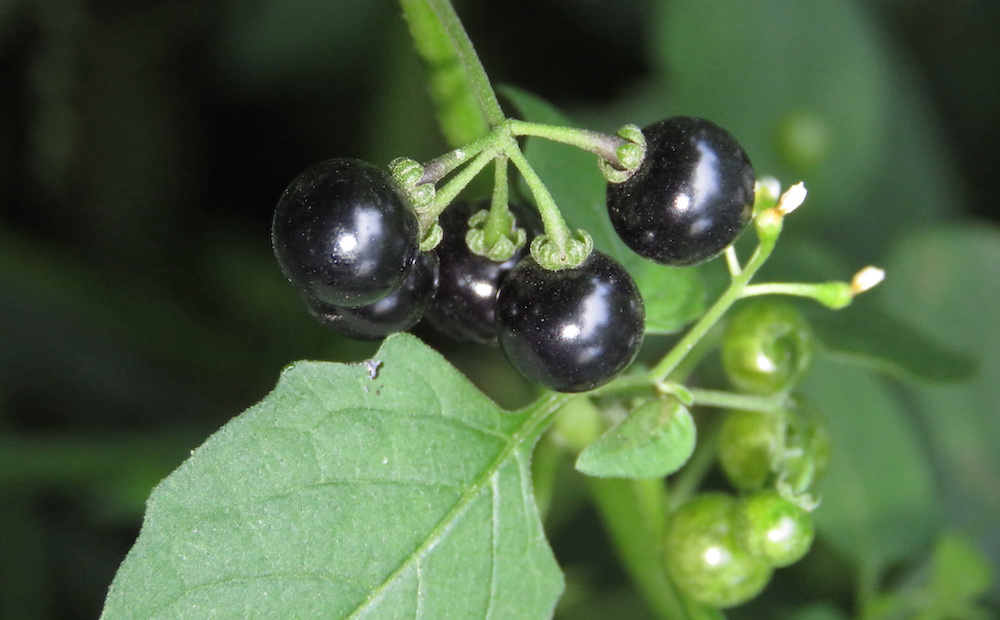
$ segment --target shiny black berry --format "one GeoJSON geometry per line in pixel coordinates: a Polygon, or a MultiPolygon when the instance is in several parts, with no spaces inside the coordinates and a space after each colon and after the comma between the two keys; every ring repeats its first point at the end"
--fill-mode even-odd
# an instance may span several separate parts
{"type": "MultiPolygon", "coordinates": [[[[489,208],[488,203],[461,202],[448,207],[439,219],[443,232],[443,238],[436,249],[440,262],[440,275],[438,291],[426,313],[426,319],[440,331],[453,339],[484,344],[496,344],[495,312],[497,291],[501,281],[528,251],[527,243],[510,258],[501,262],[473,253],[466,244],[466,234],[469,229],[468,221],[477,211],[489,208]]],[[[526,208],[511,205],[512,211],[517,220],[517,225],[527,231],[528,242],[541,231],[541,224],[536,213],[526,208]]]]}
{"type": "Polygon", "coordinates": [[[307,298],[307,304],[313,316],[326,326],[340,334],[354,339],[379,339],[396,332],[404,331],[414,326],[422,317],[435,292],[438,278],[438,261],[434,252],[424,252],[412,265],[399,288],[381,299],[369,305],[354,307],[330,306],[307,298]]]}
{"type": "Polygon", "coordinates": [[[714,257],[736,240],[751,218],[754,199],[755,173],[748,156],[738,142],[726,131],[710,121],[691,117],[675,117],[651,124],[643,129],[647,144],[646,156],[638,169],[626,182],[608,184],[607,204],[612,224],[623,241],[635,252],[658,263],[676,266],[693,265],[714,257]]]}
{"type": "Polygon", "coordinates": [[[279,200],[273,219],[272,238],[275,254],[286,277],[310,299],[324,305],[350,307],[372,304],[398,288],[418,254],[418,223],[406,199],[385,170],[356,159],[331,159],[311,166],[292,181],[279,200]]]}
{"type": "Polygon", "coordinates": [[[606,383],[629,365],[638,352],[644,337],[644,307],[637,286],[622,266],[602,253],[594,251],[579,267],[557,271],[545,270],[530,256],[524,258],[505,278],[498,293],[496,314],[498,341],[509,361],[525,377],[553,390],[565,392],[585,391],[606,383]]]}

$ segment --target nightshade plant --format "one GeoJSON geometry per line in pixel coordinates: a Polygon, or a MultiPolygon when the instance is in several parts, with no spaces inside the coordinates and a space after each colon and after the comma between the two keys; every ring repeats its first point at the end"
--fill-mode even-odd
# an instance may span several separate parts
{"type": "MultiPolygon", "coordinates": [[[[540,514],[551,473],[533,451],[558,449],[577,459],[623,566],[653,614],[663,618],[713,618],[760,595],[775,571],[804,557],[815,537],[811,513],[820,509],[828,446],[823,419],[795,394],[810,362],[813,333],[796,306],[773,303],[766,295],[798,296],[838,310],[881,281],[882,270],[867,266],[847,282],[801,283],[751,282],[774,251],[787,218],[806,200],[806,188],[756,176],[749,156],[727,131],[706,119],[675,116],[649,126],[626,125],[615,135],[507,116],[448,0],[402,0],[401,5],[428,69],[443,128],[454,149],[424,163],[401,157],[384,169],[348,158],[321,162],[293,180],[277,204],[271,236],[280,267],[317,319],[350,338],[387,338],[372,359],[356,364],[297,362],[286,369],[272,394],[218,431],[152,493],[142,533],[110,588],[103,617],[546,618],[554,614],[565,580],[546,539],[540,514]],[[406,331],[429,307],[446,331],[485,344],[495,340],[514,368],[541,387],[536,401],[516,411],[504,411],[481,393],[439,354],[406,331]],[[555,141],[593,153],[607,183],[607,214],[619,238],[570,226],[574,204],[558,204],[521,139],[555,141]],[[674,303],[672,315],[650,301],[689,277],[684,271],[721,254],[729,282],[708,308],[674,303]],[[491,275],[476,313],[446,314],[459,292],[453,262],[491,275]],[[702,388],[688,380],[719,345],[732,390],[702,388]],[[491,164],[494,190],[484,209],[472,213],[461,194],[491,164]],[[645,339],[683,330],[668,352],[635,360],[645,339]],[[509,206],[519,192],[534,205],[542,230],[509,206]],[[622,265],[619,243],[662,265],[622,265]],[[718,461],[728,489],[710,489],[705,479],[718,461]],[[733,246],[746,227],[754,247],[744,261],[733,246]],[[729,309],[751,296],[739,312],[730,320],[729,309]],[[462,209],[457,228],[448,209],[462,209]]],[[[551,109],[525,93],[509,90],[508,97],[525,118],[551,116],[551,109]]]]}

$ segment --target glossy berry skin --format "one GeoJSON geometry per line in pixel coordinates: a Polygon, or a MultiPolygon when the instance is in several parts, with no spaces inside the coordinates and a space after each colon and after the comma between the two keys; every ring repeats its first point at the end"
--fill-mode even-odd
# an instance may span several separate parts
{"type": "Polygon", "coordinates": [[[815,535],[815,531],[811,516],[807,511],[772,490],[765,490],[746,496],[739,501],[737,512],[737,534],[746,550],[774,567],[785,567],[799,561],[810,549],[815,535]]]}
{"type": "Polygon", "coordinates": [[[741,604],[757,596],[770,580],[772,569],[767,562],[749,553],[738,536],[737,525],[737,499],[726,494],[712,492],[697,495],[679,508],[670,517],[665,531],[664,560],[668,572],[678,588],[691,598],[713,607],[724,608],[741,604]]]}
{"type": "Polygon", "coordinates": [[[790,389],[807,370],[812,357],[813,339],[808,322],[796,307],[788,303],[775,300],[762,300],[746,304],[733,314],[724,334],[721,351],[723,367],[733,386],[742,391],[762,395],[769,395],[790,389]]]}
{"type": "Polygon", "coordinates": [[[498,293],[496,314],[498,341],[509,362],[525,377],[550,389],[563,392],[585,391],[606,383],[629,365],[638,352],[644,337],[644,307],[637,286],[622,266],[599,251],[593,251],[579,267],[557,271],[544,270],[530,255],[523,259],[505,278],[498,293]]]}
{"type": "Polygon", "coordinates": [[[280,198],[274,214],[272,236],[274,251],[285,276],[310,299],[325,306],[356,307],[374,303],[397,289],[418,254],[418,223],[406,200],[385,170],[356,159],[331,159],[311,166],[294,179],[280,198]]]}
{"type": "Polygon", "coordinates": [[[645,158],[635,173],[623,183],[608,183],[607,202],[610,219],[619,236],[635,252],[658,263],[675,266],[694,265],[716,256],[736,240],[751,218],[754,199],[755,173],[749,158],[738,142],[726,131],[710,121],[691,117],[675,117],[651,124],[642,130],[648,144],[645,158]]]}
{"type": "MultiPolygon", "coordinates": [[[[487,344],[496,344],[495,310],[497,293],[501,281],[528,252],[527,243],[508,260],[500,262],[471,252],[466,243],[469,218],[480,210],[490,208],[488,203],[459,202],[449,206],[438,219],[443,231],[443,238],[436,249],[440,262],[440,277],[438,291],[426,314],[427,320],[441,332],[456,340],[487,344]]],[[[533,211],[511,205],[511,209],[517,219],[517,225],[527,230],[528,243],[542,230],[537,216],[533,211]]]]}
{"type": "Polygon", "coordinates": [[[438,261],[434,252],[426,252],[421,254],[411,267],[400,286],[390,294],[371,304],[355,307],[345,307],[331,306],[307,299],[307,304],[314,317],[327,327],[344,336],[356,339],[367,340],[379,339],[396,332],[406,331],[420,321],[434,294],[438,279],[438,261]]]}

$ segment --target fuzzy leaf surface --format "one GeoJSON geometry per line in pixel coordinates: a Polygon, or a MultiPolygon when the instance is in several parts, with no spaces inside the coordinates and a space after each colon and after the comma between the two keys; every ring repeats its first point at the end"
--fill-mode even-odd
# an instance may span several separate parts
{"type": "Polygon", "coordinates": [[[576,464],[578,470],[590,476],[617,478],[661,478],[673,473],[687,462],[694,450],[696,439],[696,428],[690,412],[681,403],[671,399],[661,399],[643,404],[606,432],[579,455],[576,464]]]}
{"type": "Polygon", "coordinates": [[[388,338],[371,363],[351,364],[299,362],[285,370],[276,388],[263,400],[224,426],[152,492],[140,537],[119,570],[109,592],[102,618],[252,617],[393,618],[549,618],[564,582],[543,534],[532,492],[528,458],[537,435],[532,409],[516,414],[504,412],[479,392],[437,354],[408,334],[388,338]]]}

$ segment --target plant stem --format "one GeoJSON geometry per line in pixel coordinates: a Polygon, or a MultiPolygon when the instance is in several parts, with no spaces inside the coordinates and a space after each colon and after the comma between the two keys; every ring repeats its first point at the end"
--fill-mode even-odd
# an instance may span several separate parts
{"type": "Polygon", "coordinates": [[[623,138],[589,130],[584,130],[511,119],[509,124],[512,134],[516,136],[533,136],[573,146],[593,153],[615,166],[621,166],[617,153],[617,148],[630,143],[623,138]]]}
{"type": "Polygon", "coordinates": [[[678,473],[671,486],[669,497],[669,509],[672,511],[688,500],[700,487],[715,461],[716,455],[716,447],[721,426],[718,420],[710,420],[709,424],[704,424],[699,427],[697,446],[692,456],[682,470],[678,473]]]}
{"type": "Polygon", "coordinates": [[[665,497],[663,483],[661,479],[641,480],[604,479],[588,477],[587,482],[599,512],[622,562],[657,617],[667,620],[676,620],[688,618],[689,614],[678,592],[667,574],[662,557],[661,547],[667,515],[664,505],[665,497]]]}
{"type": "Polygon", "coordinates": [[[496,144],[502,132],[498,130],[494,130],[461,148],[455,149],[422,164],[425,171],[417,184],[436,183],[463,164],[482,152],[496,144]]]}
{"type": "Polygon", "coordinates": [[[491,148],[479,153],[477,157],[458,173],[436,193],[433,207],[420,214],[421,228],[429,227],[443,211],[473,179],[477,175],[495,158],[496,154],[491,148]]]}
{"type": "Polygon", "coordinates": [[[400,0],[401,7],[417,52],[423,63],[430,94],[434,104],[437,119],[447,143],[453,147],[467,144],[487,132],[490,126],[481,108],[477,94],[470,85],[466,69],[460,58],[459,52],[437,14],[426,0],[400,0]]]}
{"type": "Polygon", "coordinates": [[[542,220],[547,240],[560,250],[564,251],[571,236],[571,232],[561,214],[550,192],[523,154],[514,141],[512,146],[505,151],[507,155],[520,173],[532,194],[542,220]]]}
{"type": "Polygon", "coordinates": [[[483,229],[485,246],[490,247],[495,245],[501,238],[506,236],[510,228],[509,224],[510,220],[508,202],[509,197],[508,176],[508,158],[504,155],[498,157],[494,160],[495,168],[494,186],[489,214],[483,229]]]}
{"type": "Polygon", "coordinates": [[[749,282],[768,258],[774,246],[775,239],[764,239],[758,246],[745,267],[738,275],[732,277],[730,285],[702,317],[655,367],[650,370],[649,377],[655,382],[664,382],[696,345],[722,317],[734,303],[742,297],[749,282]]]}
{"type": "Polygon", "coordinates": [[[469,37],[449,0],[425,0],[439,20],[456,51],[459,59],[465,71],[466,78],[471,85],[486,120],[490,126],[495,127],[506,119],[491,83],[469,37]]]}
{"type": "Polygon", "coordinates": [[[757,396],[718,390],[711,390],[687,388],[692,396],[696,405],[715,408],[767,412],[773,411],[783,403],[781,398],[757,396]]]}
{"type": "Polygon", "coordinates": [[[812,283],[791,283],[777,282],[775,283],[764,283],[747,286],[743,292],[742,297],[747,297],[767,295],[783,295],[816,298],[816,293],[817,285],[812,283]]]}

